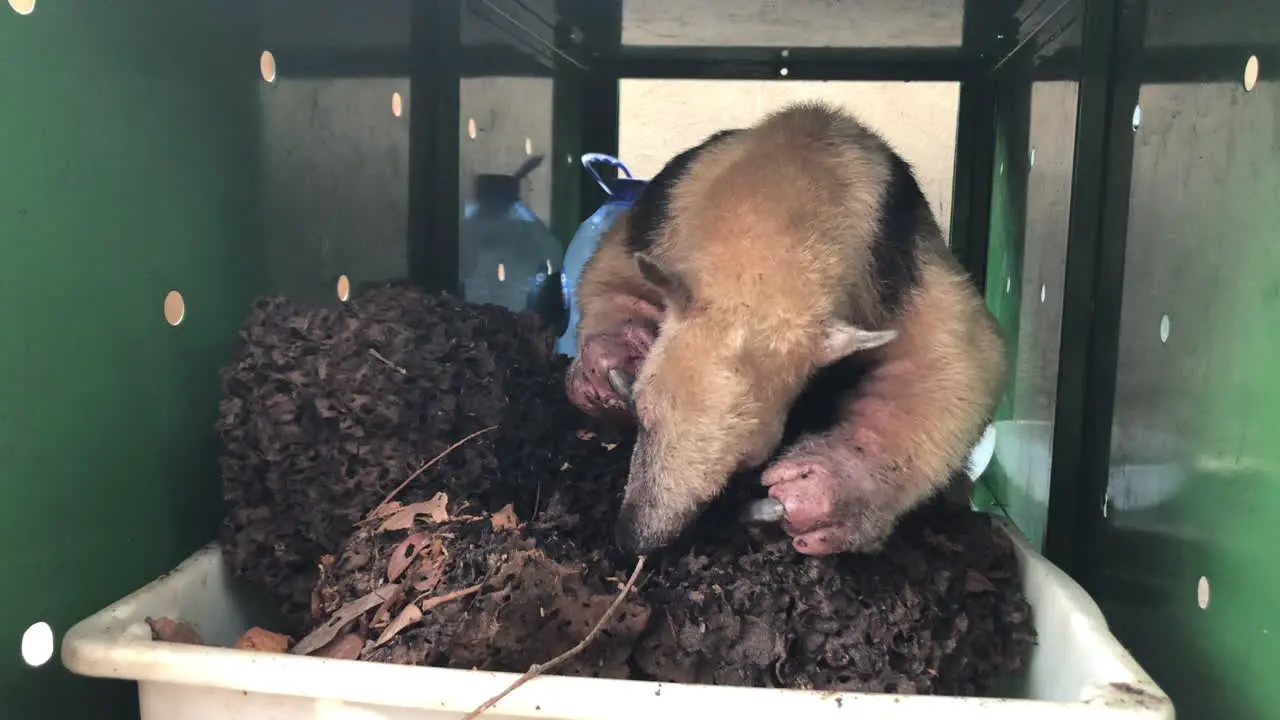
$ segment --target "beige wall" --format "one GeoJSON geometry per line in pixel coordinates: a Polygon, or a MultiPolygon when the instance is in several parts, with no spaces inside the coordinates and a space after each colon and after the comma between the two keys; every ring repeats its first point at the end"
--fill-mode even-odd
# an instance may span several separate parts
{"type": "Polygon", "coordinates": [[[765,114],[797,100],[822,99],[848,109],[881,134],[912,165],[944,232],[949,238],[949,229],[959,85],[955,83],[908,82],[732,81],[715,80],[622,80],[620,84],[620,158],[637,177],[652,177],[668,159],[716,131],[753,123],[765,114]]]}
{"type": "Polygon", "coordinates": [[[538,77],[476,77],[462,79],[460,89],[459,141],[460,145],[459,179],[463,203],[471,197],[474,176],[487,173],[507,174],[515,172],[530,155],[545,155],[544,162],[530,174],[522,185],[521,197],[533,212],[546,223],[550,223],[552,178],[552,164],[559,159],[549,157],[552,141],[553,79],[538,77]],[[475,123],[475,138],[469,136],[469,125],[475,123]]]}
{"type": "Polygon", "coordinates": [[[965,0],[622,0],[624,45],[667,46],[673,45],[803,47],[955,47],[961,45],[965,0]]]}

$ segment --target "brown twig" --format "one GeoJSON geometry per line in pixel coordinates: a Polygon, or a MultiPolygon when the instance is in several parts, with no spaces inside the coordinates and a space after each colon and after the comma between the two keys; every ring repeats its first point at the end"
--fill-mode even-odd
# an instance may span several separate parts
{"type": "Polygon", "coordinates": [[[582,652],[601,631],[605,625],[612,617],[633,588],[644,566],[646,557],[642,555],[638,557],[636,565],[623,589],[584,639],[572,648],[543,664],[534,664],[504,690],[483,703],[477,708],[461,718],[461,720],[473,720],[522,685],[566,662],[582,652]]]}
{"type": "Polygon", "coordinates": [[[378,505],[371,509],[366,519],[372,518],[378,509],[388,503],[411,482],[454,450],[477,436],[495,429],[496,425],[477,431],[458,441],[421,466],[398,486],[389,493],[378,505]]]}
{"type": "Polygon", "coordinates": [[[371,356],[403,375],[407,375],[408,371],[404,368],[391,361],[374,349],[370,348],[368,352],[371,356]]]}

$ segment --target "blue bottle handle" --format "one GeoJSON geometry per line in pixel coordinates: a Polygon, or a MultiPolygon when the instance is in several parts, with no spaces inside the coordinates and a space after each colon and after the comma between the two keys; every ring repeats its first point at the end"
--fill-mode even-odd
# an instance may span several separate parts
{"type": "Polygon", "coordinates": [[[581,156],[581,162],[586,169],[606,193],[612,197],[613,195],[611,188],[604,182],[593,167],[593,164],[601,162],[610,164],[618,168],[624,172],[629,179],[633,177],[628,168],[619,160],[615,157],[600,153],[586,153],[581,156]]]}

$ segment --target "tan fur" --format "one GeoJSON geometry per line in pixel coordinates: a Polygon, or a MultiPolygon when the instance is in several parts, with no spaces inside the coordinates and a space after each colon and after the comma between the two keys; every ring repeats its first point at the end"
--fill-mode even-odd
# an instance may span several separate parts
{"type": "MultiPolygon", "coordinates": [[[[672,193],[672,221],[646,257],[689,289],[693,301],[686,306],[667,294],[660,333],[635,382],[635,402],[642,431],[623,508],[639,534],[659,544],[668,541],[725,487],[732,472],[764,463],[778,446],[787,412],[805,385],[822,366],[860,348],[854,345],[833,357],[823,349],[844,327],[897,328],[902,335],[876,350],[875,370],[846,411],[851,424],[832,432],[849,434],[872,455],[890,460],[877,479],[894,487],[894,510],[910,508],[945,484],[949,471],[960,466],[991,411],[1004,373],[1004,355],[990,315],[949,254],[927,206],[920,209],[920,284],[896,318],[880,304],[871,272],[871,247],[891,167],[888,150],[851,117],[821,105],[803,104],[772,114],[755,127],[704,151],[672,193]]],[[[615,243],[583,272],[581,332],[624,316],[616,297],[605,303],[609,287],[653,287],[631,273],[622,245],[615,243]],[[588,320],[589,296],[601,299],[588,320]]]]}
{"type": "Polygon", "coordinates": [[[948,254],[936,254],[923,260],[921,284],[903,311],[898,339],[879,350],[879,362],[843,412],[846,426],[835,431],[872,457],[895,459],[871,479],[890,486],[897,503],[886,509],[895,515],[906,512],[945,486],[953,472],[961,468],[995,408],[1006,371],[1006,358],[994,320],[974,289],[948,254]]]}
{"type": "Polygon", "coordinates": [[[802,105],[770,115],[749,132],[708,150],[673,193],[673,214],[676,220],[651,253],[656,262],[689,279],[695,297],[713,299],[718,307],[706,309],[732,313],[761,297],[769,297],[770,311],[757,313],[769,340],[784,350],[804,341],[792,334],[814,332],[827,318],[840,317],[854,323],[878,325],[887,320],[867,279],[879,201],[888,183],[888,154],[851,118],[818,105],[802,105]],[[842,253],[850,262],[831,263],[832,253],[842,253]]]}

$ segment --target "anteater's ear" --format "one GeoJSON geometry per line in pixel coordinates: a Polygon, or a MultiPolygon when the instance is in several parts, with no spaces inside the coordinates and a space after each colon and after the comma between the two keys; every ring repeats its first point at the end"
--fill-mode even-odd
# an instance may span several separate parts
{"type": "Polygon", "coordinates": [[[640,272],[644,279],[658,288],[663,294],[669,307],[673,307],[681,309],[687,308],[692,302],[692,292],[688,285],[678,276],[659,267],[651,258],[644,254],[637,254],[636,259],[640,272]]]}
{"type": "Polygon", "coordinates": [[[871,331],[840,321],[833,321],[827,324],[818,364],[822,366],[830,365],[855,353],[880,347],[896,339],[899,333],[895,330],[871,331]]]}

